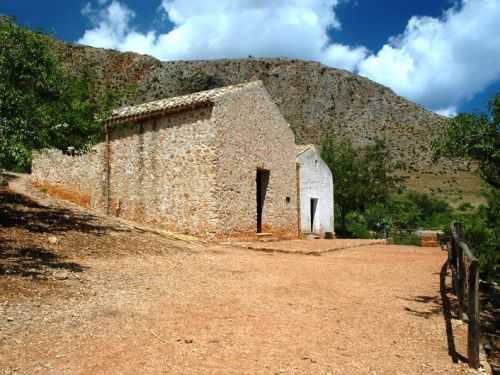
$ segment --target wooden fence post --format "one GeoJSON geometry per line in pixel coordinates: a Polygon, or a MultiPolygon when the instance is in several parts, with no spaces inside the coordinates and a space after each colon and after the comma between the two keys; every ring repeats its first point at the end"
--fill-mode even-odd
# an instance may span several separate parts
{"type": "Polygon", "coordinates": [[[455,242],[455,251],[457,263],[456,262],[457,279],[456,294],[458,299],[459,305],[459,318],[464,321],[466,308],[465,294],[466,278],[467,278],[465,266],[465,262],[463,249],[459,244],[464,238],[464,231],[463,224],[459,222],[454,222],[453,225],[457,238],[455,242]]]}
{"type": "Polygon", "coordinates": [[[452,233],[451,242],[450,255],[449,257],[450,261],[450,265],[452,273],[452,284],[455,295],[458,296],[459,294],[459,286],[458,282],[459,278],[458,273],[459,268],[458,255],[458,247],[459,249],[458,241],[455,235],[456,235],[457,231],[456,226],[456,222],[453,222],[451,226],[452,233]]]}
{"type": "Polygon", "coordinates": [[[479,353],[480,343],[479,299],[479,261],[474,255],[464,239],[464,225],[458,222],[453,222],[451,226],[452,238],[449,247],[448,261],[452,268],[452,274],[454,291],[458,299],[459,319],[468,321],[468,332],[467,349],[468,363],[471,368],[478,369],[480,365],[479,353]],[[467,301],[464,295],[467,294],[467,301]]]}
{"type": "Polygon", "coordinates": [[[478,294],[479,288],[479,263],[477,259],[474,259],[471,263],[469,270],[468,306],[468,358],[469,366],[475,369],[478,369],[480,365],[479,352],[480,340],[479,317],[479,298],[478,294]]]}

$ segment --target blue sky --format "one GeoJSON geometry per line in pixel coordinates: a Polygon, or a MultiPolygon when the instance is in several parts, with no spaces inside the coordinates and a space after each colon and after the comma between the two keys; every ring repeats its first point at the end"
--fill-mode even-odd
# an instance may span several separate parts
{"type": "Polygon", "coordinates": [[[45,2],[29,0],[0,0],[0,13],[15,16],[18,22],[31,28],[41,28],[66,41],[150,54],[164,60],[256,56],[262,57],[285,56],[319,61],[327,65],[347,69],[390,87],[396,92],[432,110],[442,113],[483,110],[488,97],[500,90],[500,0],[426,0],[414,1],[390,0],[176,0],[49,0],[45,2]]]}

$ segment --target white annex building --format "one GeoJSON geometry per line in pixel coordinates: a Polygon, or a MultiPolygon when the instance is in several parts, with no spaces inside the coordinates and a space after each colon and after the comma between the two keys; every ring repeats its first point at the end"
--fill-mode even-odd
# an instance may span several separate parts
{"type": "Polygon", "coordinates": [[[319,151],[314,145],[301,145],[297,147],[297,154],[296,159],[298,172],[299,218],[299,229],[302,235],[308,235],[312,234],[322,237],[330,238],[334,237],[334,185],[332,173],[330,169],[325,162],[321,159],[319,151]]]}

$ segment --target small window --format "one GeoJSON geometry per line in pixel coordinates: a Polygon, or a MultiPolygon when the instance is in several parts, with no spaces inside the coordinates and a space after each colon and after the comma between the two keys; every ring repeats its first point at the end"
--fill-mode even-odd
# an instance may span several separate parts
{"type": "Polygon", "coordinates": [[[285,200],[286,200],[286,203],[290,203],[291,201],[291,199],[288,195],[285,200]]]}

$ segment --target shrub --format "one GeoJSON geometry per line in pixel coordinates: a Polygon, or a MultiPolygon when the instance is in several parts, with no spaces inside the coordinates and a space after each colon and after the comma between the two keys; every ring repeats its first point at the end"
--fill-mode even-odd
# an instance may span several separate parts
{"type": "Polygon", "coordinates": [[[362,214],[355,212],[350,212],[346,218],[346,224],[347,230],[351,233],[354,238],[368,239],[373,237],[373,235],[370,231],[367,225],[366,220],[362,214]]]}
{"type": "Polygon", "coordinates": [[[52,147],[64,150],[70,146],[78,150],[85,150],[102,138],[102,126],[98,120],[98,116],[104,116],[119,97],[113,93],[107,92],[99,99],[93,94],[95,81],[92,76],[93,72],[90,68],[84,69],[83,77],[79,80],[65,72],[57,59],[52,53],[52,47],[47,36],[39,32],[35,33],[17,25],[12,21],[2,19],[0,25],[0,168],[21,171],[29,171],[31,163],[31,150],[52,147]]]}
{"type": "Polygon", "coordinates": [[[390,233],[390,237],[393,243],[399,245],[404,245],[419,246],[420,244],[420,239],[414,232],[398,231],[396,230],[390,233]]]}

